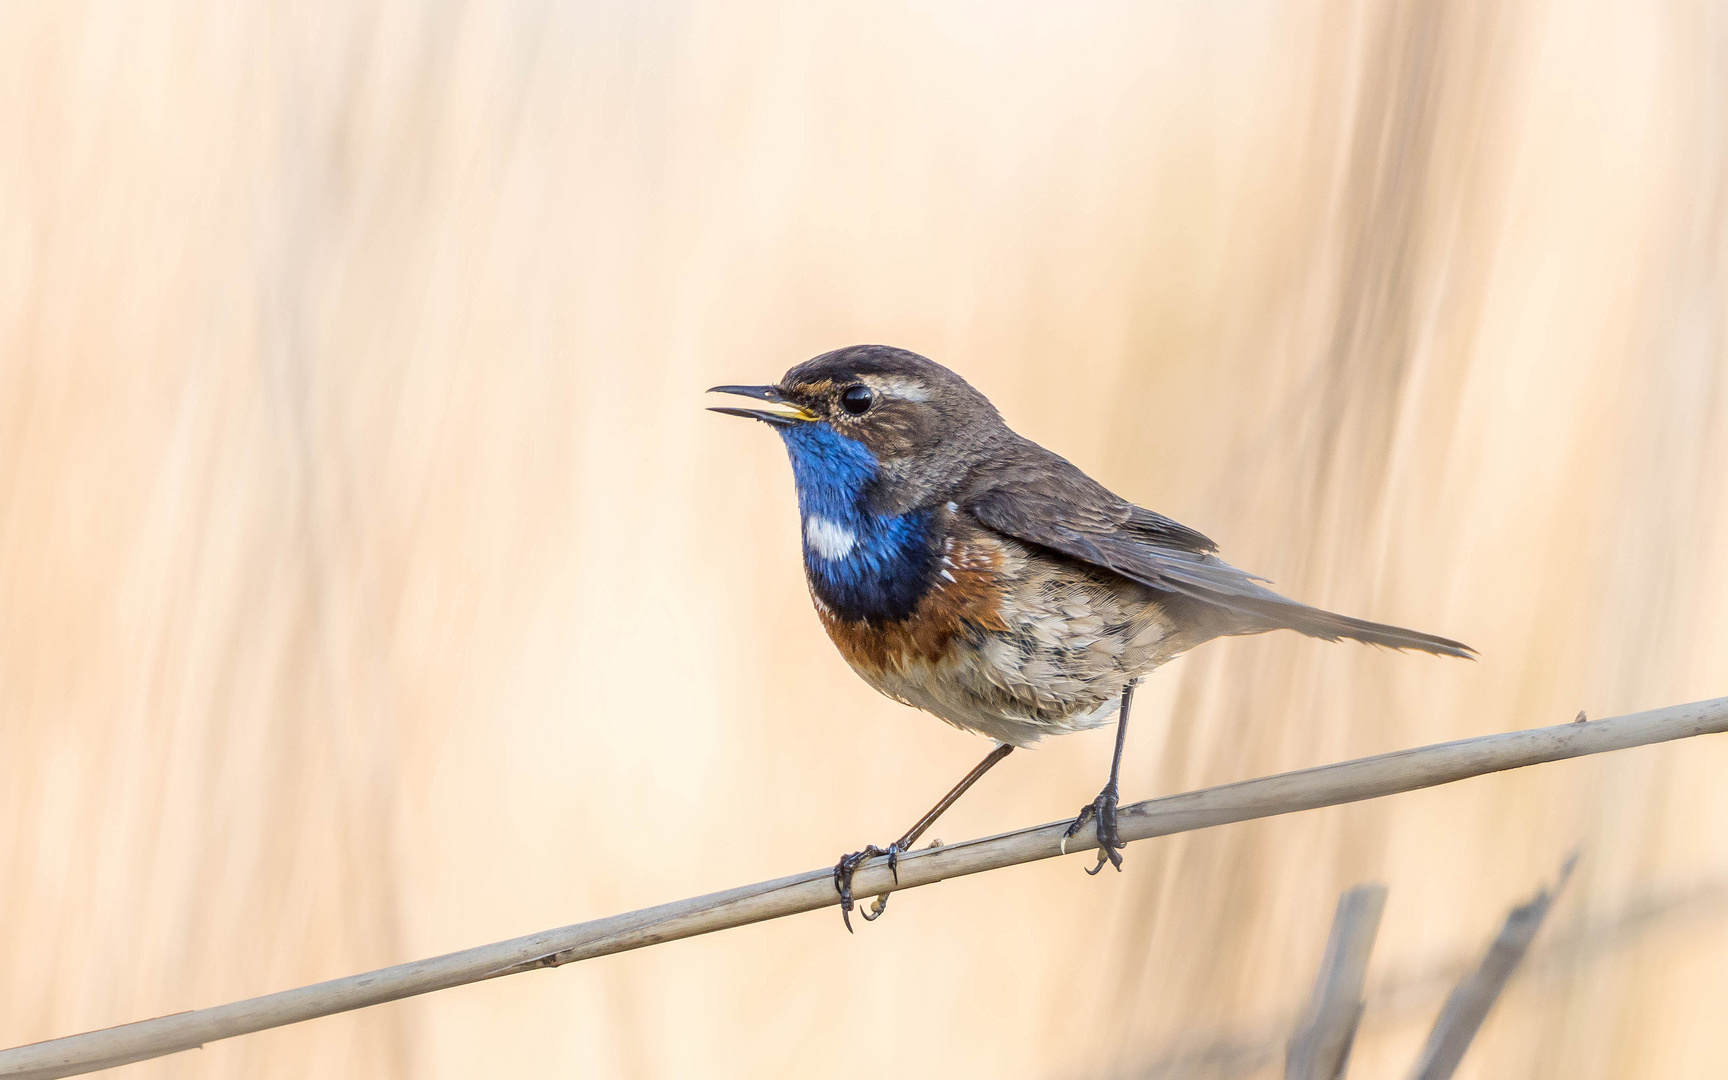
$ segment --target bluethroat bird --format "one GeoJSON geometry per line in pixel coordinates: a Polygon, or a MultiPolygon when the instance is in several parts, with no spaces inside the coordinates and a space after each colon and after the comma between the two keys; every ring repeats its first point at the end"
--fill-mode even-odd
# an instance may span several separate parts
{"type": "MultiPolygon", "coordinates": [[[[1066,830],[1069,838],[1092,820],[1100,849],[1094,875],[1108,862],[1121,870],[1118,781],[1132,695],[1138,681],[1171,658],[1215,637],[1288,629],[1328,641],[1347,640],[1468,658],[1474,650],[1448,638],[1344,616],[1292,601],[1215,556],[1215,543],[1195,530],[1116,496],[1062,457],[1014,433],[983,394],[946,368],[907,350],[867,344],[826,353],[791,369],[777,385],[721,385],[710,390],[758,400],[762,406],[712,410],[773,424],[789,453],[802,518],[804,568],[814,606],[831,639],[856,673],[884,695],[996,741],[997,746],[905,834],[885,848],[872,845],[840,859],[833,873],[848,930],[854,871],[868,859],[885,856],[891,868],[948,807],[1015,748],[1118,719],[1108,783],[1066,830]]],[[[885,910],[886,894],[863,916],[872,920],[885,910]]]]}

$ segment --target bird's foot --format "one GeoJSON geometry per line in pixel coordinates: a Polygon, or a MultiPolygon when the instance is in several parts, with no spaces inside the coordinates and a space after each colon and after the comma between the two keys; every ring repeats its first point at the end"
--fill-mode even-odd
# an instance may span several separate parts
{"type": "Polygon", "coordinates": [[[1099,846],[1097,864],[1086,873],[1093,876],[1101,871],[1107,861],[1120,872],[1123,861],[1120,851],[1126,846],[1118,833],[1118,791],[1113,783],[1105,787],[1094,801],[1083,808],[1062,836],[1062,851],[1066,852],[1066,841],[1077,834],[1089,821],[1096,821],[1096,833],[1099,846]]]}
{"type": "MultiPolygon", "coordinates": [[[[854,897],[852,891],[852,878],[857,869],[873,857],[887,856],[890,870],[898,884],[897,866],[899,857],[904,851],[897,842],[885,848],[871,845],[859,851],[843,856],[836,864],[833,873],[834,884],[840,896],[843,920],[847,930],[851,933],[850,914],[854,906],[854,897]]],[[[884,913],[889,897],[889,893],[883,893],[876,898],[869,911],[860,912],[865,921],[873,921],[884,913]]]]}

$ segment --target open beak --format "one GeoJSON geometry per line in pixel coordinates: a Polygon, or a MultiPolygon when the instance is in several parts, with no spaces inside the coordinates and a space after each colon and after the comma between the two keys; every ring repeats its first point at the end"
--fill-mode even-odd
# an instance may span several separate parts
{"type": "Polygon", "coordinates": [[[709,393],[722,393],[758,399],[770,403],[772,407],[763,409],[728,407],[711,407],[709,411],[759,420],[779,426],[789,426],[796,423],[816,420],[818,416],[801,406],[785,400],[778,386],[721,385],[710,388],[709,393]]]}

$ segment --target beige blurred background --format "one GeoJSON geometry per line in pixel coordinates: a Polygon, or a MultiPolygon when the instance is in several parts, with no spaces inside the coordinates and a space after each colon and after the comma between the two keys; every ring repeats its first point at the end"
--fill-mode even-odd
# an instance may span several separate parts
{"type": "MultiPolygon", "coordinates": [[[[769,380],[809,354],[866,340],[912,347],[962,371],[1011,421],[1125,494],[1213,535],[1229,557],[1303,599],[1468,640],[1476,665],[1277,636],[1208,645],[1150,682],[1130,738],[1124,793],[1132,799],[1426,742],[1728,694],[1728,11],[1711,1],[1044,4],[34,2],[0,5],[0,1035],[7,1045],[227,1000],[814,867],[901,830],[987,746],[876,695],[848,672],[820,631],[802,584],[790,470],[769,431],[702,412],[706,385],[769,380]]],[[[1531,960],[1465,1063],[1464,1076],[1705,1078],[1728,1074],[1728,741],[1699,740],[1133,846],[1123,875],[1086,879],[1081,856],[918,890],[852,937],[828,911],[256,1035],[114,1074],[135,1077],[1275,1077],[1340,889],[1369,878],[1391,887],[1353,1076],[1402,1076],[1455,973],[1576,845],[1585,857],[1531,960]]],[[[1014,756],[936,830],[953,840],[1071,815],[1104,778],[1107,730],[1014,756]]]]}

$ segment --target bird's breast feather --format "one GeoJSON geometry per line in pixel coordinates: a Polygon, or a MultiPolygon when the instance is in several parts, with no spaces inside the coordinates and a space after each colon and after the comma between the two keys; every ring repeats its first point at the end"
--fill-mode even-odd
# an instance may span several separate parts
{"type": "Polygon", "coordinates": [[[813,592],[816,607],[830,637],[851,666],[868,676],[903,670],[915,664],[940,666],[957,644],[1009,629],[1001,611],[1004,591],[1000,573],[1005,556],[1002,544],[990,536],[950,537],[942,540],[936,575],[909,615],[897,621],[850,620],[840,616],[813,592]]]}

